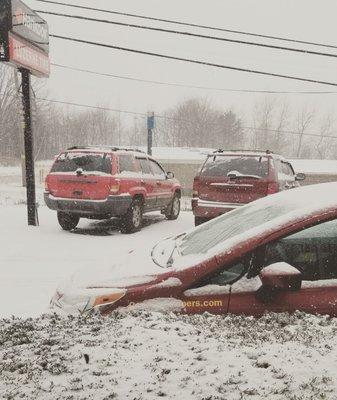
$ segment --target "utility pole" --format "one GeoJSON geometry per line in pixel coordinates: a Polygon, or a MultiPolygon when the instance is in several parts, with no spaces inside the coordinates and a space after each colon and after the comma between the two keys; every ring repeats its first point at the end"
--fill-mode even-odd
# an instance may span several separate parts
{"type": "Polygon", "coordinates": [[[26,183],[27,203],[28,225],[32,225],[36,226],[38,221],[37,214],[35,186],[34,160],[33,153],[33,135],[32,126],[31,103],[31,94],[30,71],[24,68],[20,68],[22,89],[22,98],[24,118],[24,137],[25,157],[26,183]]]}
{"type": "Polygon", "coordinates": [[[147,139],[147,153],[148,155],[152,155],[153,134],[153,130],[155,126],[155,121],[154,112],[148,112],[147,121],[147,128],[148,132],[147,139]]]}
{"type": "Polygon", "coordinates": [[[13,74],[15,90],[16,94],[15,95],[15,100],[17,111],[18,119],[20,122],[18,125],[20,140],[19,138],[20,156],[21,174],[22,178],[22,186],[26,188],[25,166],[24,143],[24,138],[23,127],[24,125],[23,116],[22,97],[20,100],[20,87],[18,77],[18,73],[17,68],[13,69],[13,74]]]}

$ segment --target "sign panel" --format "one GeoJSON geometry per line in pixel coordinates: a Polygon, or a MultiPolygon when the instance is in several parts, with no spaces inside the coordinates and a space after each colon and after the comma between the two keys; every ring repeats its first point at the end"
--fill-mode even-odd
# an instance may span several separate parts
{"type": "Polygon", "coordinates": [[[31,44],[11,33],[8,33],[8,51],[9,57],[8,61],[16,66],[25,68],[30,70],[33,75],[48,77],[50,72],[50,67],[49,58],[47,54],[31,45],[31,44]]]}
{"type": "Polygon", "coordinates": [[[48,25],[46,21],[28,7],[20,0],[0,0],[0,31],[6,32],[10,31],[31,43],[47,53],[49,52],[49,34],[48,25]]]}

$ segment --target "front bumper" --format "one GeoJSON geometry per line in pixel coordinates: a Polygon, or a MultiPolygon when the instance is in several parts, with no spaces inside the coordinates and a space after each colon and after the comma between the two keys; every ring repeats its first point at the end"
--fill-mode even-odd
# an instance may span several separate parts
{"type": "Polygon", "coordinates": [[[238,203],[220,202],[204,200],[197,198],[192,198],[192,211],[195,216],[209,218],[213,218],[225,213],[241,207],[246,204],[242,203],[238,203]]]}
{"type": "Polygon", "coordinates": [[[70,212],[84,216],[99,216],[101,215],[115,217],[121,216],[125,214],[130,206],[133,198],[129,195],[120,195],[108,196],[108,198],[104,200],[87,200],[77,199],[61,198],[55,197],[48,192],[44,192],[44,199],[46,204],[50,209],[58,211],[70,212]]]}

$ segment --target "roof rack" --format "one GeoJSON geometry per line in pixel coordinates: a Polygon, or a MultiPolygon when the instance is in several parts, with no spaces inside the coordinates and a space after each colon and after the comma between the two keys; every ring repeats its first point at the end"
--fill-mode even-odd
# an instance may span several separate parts
{"type": "Polygon", "coordinates": [[[67,148],[67,150],[71,150],[90,149],[98,149],[114,151],[122,150],[123,151],[133,151],[143,153],[145,152],[141,150],[134,148],[130,148],[115,146],[99,145],[95,146],[93,145],[91,146],[87,145],[85,146],[74,146],[67,148]]]}
{"type": "Polygon", "coordinates": [[[273,154],[274,152],[270,150],[250,149],[218,149],[213,152],[214,153],[232,152],[247,152],[260,153],[273,154]]]}

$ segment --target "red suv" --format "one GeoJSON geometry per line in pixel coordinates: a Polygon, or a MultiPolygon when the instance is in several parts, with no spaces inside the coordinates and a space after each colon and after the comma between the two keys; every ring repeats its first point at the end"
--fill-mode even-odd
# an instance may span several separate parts
{"type": "Polygon", "coordinates": [[[47,205],[50,209],[56,210],[59,223],[64,230],[70,230],[76,227],[80,218],[105,219],[112,217],[121,217],[121,232],[130,233],[141,229],[143,213],[154,211],[161,211],[168,219],[173,220],[179,216],[180,208],[181,186],[170,171],[166,173],[159,163],[141,151],[114,147],[86,147],[71,147],[57,156],[50,172],[46,177],[44,198],[47,205]]]}
{"type": "Polygon", "coordinates": [[[241,150],[229,151],[218,150],[213,153],[208,155],[198,174],[194,179],[193,189],[192,208],[195,219],[195,226],[231,210],[262,197],[287,189],[298,187],[299,185],[298,181],[305,179],[305,175],[301,173],[295,174],[294,170],[290,162],[281,156],[273,153],[269,150],[265,151],[252,150],[254,151],[241,150]]]}

